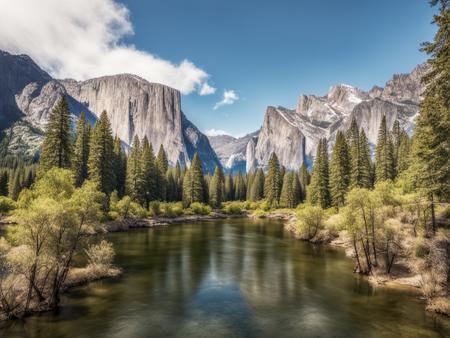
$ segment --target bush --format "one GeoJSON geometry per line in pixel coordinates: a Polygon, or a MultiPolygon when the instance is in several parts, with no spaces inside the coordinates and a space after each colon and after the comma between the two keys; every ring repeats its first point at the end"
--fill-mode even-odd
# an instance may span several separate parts
{"type": "Polygon", "coordinates": [[[161,213],[161,203],[158,201],[153,201],[149,203],[149,215],[152,217],[159,216],[161,213]]]}
{"type": "Polygon", "coordinates": [[[111,201],[110,210],[108,214],[113,220],[118,218],[125,219],[142,218],[146,217],[146,211],[142,206],[137,203],[133,202],[129,196],[124,196],[120,201],[113,200],[111,201]]]}
{"type": "Polygon", "coordinates": [[[429,253],[429,249],[423,237],[418,237],[415,242],[414,245],[414,256],[420,258],[424,258],[429,253]]]}
{"type": "Polygon", "coordinates": [[[15,209],[16,205],[15,201],[8,197],[2,196],[0,196],[0,214],[6,214],[15,209]]]}
{"type": "Polygon", "coordinates": [[[189,208],[192,213],[196,215],[208,215],[210,214],[212,210],[210,206],[208,205],[197,202],[195,202],[191,204],[189,208]]]}
{"type": "Polygon", "coordinates": [[[234,214],[232,215],[241,214],[242,212],[242,207],[241,202],[227,202],[226,204],[225,202],[222,208],[222,211],[227,214],[234,214]]]}
{"type": "Polygon", "coordinates": [[[105,268],[109,268],[112,264],[113,259],[115,254],[112,243],[103,240],[98,244],[92,245],[85,251],[88,258],[89,266],[97,268],[100,267],[105,268]]]}
{"type": "Polygon", "coordinates": [[[298,218],[297,229],[299,235],[303,238],[310,240],[314,238],[317,234],[324,226],[324,211],[320,206],[307,205],[297,213],[298,218]]]}
{"type": "Polygon", "coordinates": [[[184,212],[183,207],[181,202],[168,202],[166,203],[162,203],[161,202],[160,207],[162,211],[162,215],[164,215],[164,217],[173,218],[181,216],[184,212]]]}

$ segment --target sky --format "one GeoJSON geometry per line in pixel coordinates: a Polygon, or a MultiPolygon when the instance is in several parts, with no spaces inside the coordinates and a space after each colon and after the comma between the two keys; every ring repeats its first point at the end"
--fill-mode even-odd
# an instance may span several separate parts
{"type": "Polygon", "coordinates": [[[294,108],[300,93],[324,95],[333,84],[344,83],[368,90],[374,85],[382,86],[395,73],[409,72],[418,64],[424,62],[428,56],[419,51],[421,43],[432,39],[436,28],[431,24],[434,9],[430,8],[426,0],[382,0],[372,1],[350,0],[153,0],[70,0],[62,2],[57,0],[0,0],[0,48],[15,53],[26,53],[56,78],[74,78],[80,80],[97,76],[127,72],[136,74],[152,82],[159,82],[179,89],[182,93],[182,109],[189,119],[201,130],[212,134],[225,132],[237,137],[256,130],[261,126],[267,105],[294,108]]]}

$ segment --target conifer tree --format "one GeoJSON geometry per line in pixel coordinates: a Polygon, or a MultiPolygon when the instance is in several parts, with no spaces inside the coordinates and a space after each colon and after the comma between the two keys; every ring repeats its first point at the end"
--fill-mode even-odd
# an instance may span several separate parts
{"type": "Polygon", "coordinates": [[[159,198],[158,183],[158,178],[161,173],[157,167],[152,145],[149,142],[146,135],[143,140],[140,155],[140,162],[141,176],[143,188],[141,190],[144,195],[145,205],[148,207],[150,201],[155,200],[159,198]]]}
{"type": "Polygon", "coordinates": [[[234,199],[240,201],[247,199],[246,198],[246,185],[243,177],[240,171],[241,170],[239,170],[235,178],[235,194],[234,199]]]}
{"type": "Polygon", "coordinates": [[[221,168],[217,166],[216,166],[213,177],[212,177],[209,188],[209,201],[211,206],[215,208],[219,208],[220,207],[223,200],[224,192],[223,190],[224,186],[224,176],[221,168]]]}
{"type": "Polygon", "coordinates": [[[386,123],[386,116],[384,115],[381,122],[379,129],[376,148],[376,173],[375,171],[376,178],[376,182],[378,182],[386,180],[390,180],[394,178],[394,166],[393,147],[392,142],[386,123]]]}
{"type": "Polygon", "coordinates": [[[197,152],[192,161],[191,166],[185,175],[183,183],[183,203],[185,207],[189,207],[191,203],[198,202],[205,202],[205,188],[206,184],[204,179],[202,167],[200,158],[197,152]]]}
{"type": "Polygon", "coordinates": [[[394,175],[398,174],[397,173],[397,168],[398,156],[399,148],[401,140],[401,135],[403,130],[401,129],[400,124],[398,120],[395,120],[393,126],[391,136],[393,148],[393,153],[394,171],[394,175]]]}
{"type": "Polygon", "coordinates": [[[301,186],[299,178],[299,175],[296,173],[292,173],[293,179],[292,186],[294,198],[294,206],[298,205],[302,200],[302,193],[301,186]]]}
{"type": "Polygon", "coordinates": [[[265,190],[264,195],[268,202],[272,206],[277,206],[279,202],[281,181],[280,174],[280,168],[278,159],[275,153],[273,151],[269,160],[269,168],[268,173],[266,177],[264,187],[265,190]]]}
{"type": "Polygon", "coordinates": [[[40,160],[40,164],[42,172],[47,172],[51,167],[69,168],[71,164],[72,146],[70,123],[70,113],[66,99],[63,95],[50,114],[45,133],[40,160]]]}
{"type": "Polygon", "coordinates": [[[295,198],[293,188],[293,173],[291,172],[285,172],[283,179],[283,183],[280,198],[280,205],[281,207],[290,208],[294,208],[296,204],[295,203],[295,198]]]}
{"type": "MultiPolygon", "coordinates": [[[[127,163],[126,186],[126,194],[134,201],[142,205],[146,205],[146,194],[148,187],[145,180],[144,175],[143,166],[144,168],[143,157],[143,150],[140,144],[139,138],[135,135],[131,151],[129,155],[127,163]]],[[[145,162],[145,167],[147,164],[145,162]]],[[[147,146],[148,148],[148,141],[147,146]]]]}
{"type": "Polygon", "coordinates": [[[4,171],[0,172],[0,196],[8,196],[8,188],[9,184],[8,173],[5,169],[4,171]]]}
{"type": "Polygon", "coordinates": [[[17,200],[18,197],[22,188],[21,183],[21,170],[19,169],[17,170],[16,170],[12,179],[11,181],[10,179],[9,190],[9,197],[14,200],[17,200]]]}
{"type": "Polygon", "coordinates": [[[176,195],[175,199],[176,201],[180,201],[182,200],[182,196],[183,178],[183,174],[181,168],[180,162],[177,160],[175,168],[174,179],[176,183],[176,195]]]}
{"type": "Polygon", "coordinates": [[[167,171],[166,180],[167,183],[166,196],[167,201],[176,201],[177,191],[177,184],[174,175],[174,169],[173,171],[172,168],[167,171]]]}
{"type": "Polygon", "coordinates": [[[105,111],[103,111],[91,134],[90,147],[88,163],[88,171],[90,180],[91,180],[97,184],[99,190],[108,195],[113,191],[116,184],[115,168],[114,163],[115,159],[114,152],[114,144],[110,122],[105,111]]]}
{"type": "Polygon", "coordinates": [[[72,164],[74,172],[76,186],[80,187],[88,177],[88,164],[89,154],[90,132],[90,125],[87,123],[84,112],[82,112],[77,122],[76,135],[72,164]]]}
{"type": "MultiPolygon", "coordinates": [[[[360,187],[362,186],[361,177],[362,175],[360,171],[361,169],[361,162],[360,164],[361,157],[360,150],[362,147],[360,144],[360,134],[358,125],[355,118],[353,117],[350,127],[347,132],[347,143],[349,151],[350,161],[350,182],[349,184],[350,188],[360,187]]],[[[363,131],[363,129],[360,130],[363,131]]]]}
{"type": "Polygon", "coordinates": [[[116,185],[115,190],[117,191],[118,197],[122,197],[125,193],[126,175],[127,162],[127,158],[125,153],[122,148],[122,144],[120,139],[116,136],[114,140],[114,149],[115,165],[116,185]]]}
{"type": "Polygon", "coordinates": [[[251,189],[250,200],[254,201],[258,201],[264,198],[264,183],[265,179],[263,170],[260,167],[256,172],[251,189]]]}
{"type": "Polygon", "coordinates": [[[329,187],[329,169],[328,160],[327,143],[326,139],[320,139],[318,146],[311,179],[310,190],[310,196],[309,198],[312,204],[319,204],[323,208],[329,208],[331,201],[329,187]]]}
{"type": "Polygon", "coordinates": [[[430,56],[428,62],[431,66],[431,70],[424,76],[423,81],[426,85],[426,89],[414,132],[412,149],[413,157],[411,172],[413,173],[416,185],[427,193],[431,203],[432,225],[435,230],[435,209],[434,204],[435,200],[450,202],[450,82],[450,5],[448,1],[442,1],[433,0],[432,5],[440,4],[439,13],[434,16],[434,21],[438,29],[432,42],[425,43],[422,50],[430,56]]]}
{"type": "Polygon", "coordinates": [[[305,165],[304,160],[299,171],[299,177],[301,192],[301,196],[300,201],[304,201],[307,197],[306,195],[307,189],[305,188],[309,185],[310,181],[310,175],[307,168],[306,163],[305,165]]]}
{"type": "Polygon", "coordinates": [[[229,201],[234,200],[234,193],[235,189],[234,188],[234,181],[231,172],[229,172],[225,180],[225,192],[226,200],[229,201]]]}
{"type": "Polygon", "coordinates": [[[331,158],[330,169],[330,188],[332,203],[337,208],[344,206],[345,201],[345,197],[347,193],[350,181],[350,173],[351,173],[349,152],[346,140],[342,132],[338,131],[331,158]]]}
{"type": "Polygon", "coordinates": [[[361,128],[359,135],[359,159],[358,164],[360,167],[358,171],[359,175],[358,182],[358,187],[365,188],[369,189],[369,188],[373,187],[373,176],[372,170],[373,172],[371,157],[371,153],[369,143],[364,130],[361,128]]]}
{"type": "Polygon", "coordinates": [[[251,191],[255,176],[253,173],[249,172],[246,176],[246,200],[251,200],[251,191]]]}
{"type": "Polygon", "coordinates": [[[157,179],[156,184],[158,193],[158,197],[161,201],[166,199],[166,173],[168,169],[168,162],[166,153],[162,144],[161,143],[158,153],[156,161],[156,167],[158,170],[157,179]]]}
{"type": "Polygon", "coordinates": [[[400,174],[406,171],[409,167],[411,160],[411,141],[409,137],[405,131],[402,131],[400,138],[398,153],[397,164],[397,173],[400,174]]]}

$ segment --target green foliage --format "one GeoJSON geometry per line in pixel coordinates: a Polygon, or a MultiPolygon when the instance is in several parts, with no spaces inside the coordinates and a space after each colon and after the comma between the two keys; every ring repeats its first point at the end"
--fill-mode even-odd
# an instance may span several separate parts
{"type": "Polygon", "coordinates": [[[273,152],[269,160],[269,166],[268,173],[265,179],[264,189],[264,193],[266,201],[272,206],[278,206],[281,191],[281,187],[282,183],[281,178],[280,167],[277,155],[273,152]]]}
{"type": "Polygon", "coordinates": [[[84,112],[82,112],[77,123],[76,133],[76,137],[72,162],[72,166],[74,171],[75,181],[76,186],[81,186],[84,181],[88,178],[88,163],[89,153],[90,131],[90,125],[86,121],[84,112]]]}
{"type": "Polygon", "coordinates": [[[110,123],[105,111],[103,111],[93,130],[91,137],[88,164],[89,179],[93,181],[97,186],[99,190],[108,195],[113,191],[116,185],[115,159],[114,150],[114,142],[110,123]]]}
{"type": "Polygon", "coordinates": [[[304,160],[300,168],[299,175],[300,186],[302,194],[300,200],[301,201],[303,201],[307,198],[306,193],[308,184],[309,186],[310,180],[310,175],[307,168],[306,163],[305,165],[304,160]]]}
{"type": "Polygon", "coordinates": [[[157,216],[161,215],[161,202],[159,201],[151,201],[149,204],[149,212],[150,216],[157,216]]]}
{"type": "Polygon", "coordinates": [[[166,173],[168,169],[168,162],[166,153],[162,144],[161,145],[159,149],[156,161],[156,167],[157,169],[156,178],[157,198],[161,200],[165,200],[166,198],[167,183],[166,178],[166,173]]]}
{"type": "Polygon", "coordinates": [[[99,269],[110,268],[112,264],[115,254],[112,243],[102,240],[99,244],[95,244],[90,246],[85,252],[88,258],[89,266],[95,269],[99,269]]]}
{"type": "Polygon", "coordinates": [[[193,214],[198,215],[207,215],[211,214],[212,210],[210,206],[199,202],[193,202],[192,204],[191,202],[189,209],[193,214]]]}
{"type": "Polygon", "coordinates": [[[324,218],[325,214],[323,209],[319,206],[310,205],[306,205],[301,209],[297,213],[298,222],[297,223],[297,231],[300,237],[310,240],[313,239],[324,226],[324,218]]]}
{"type": "Polygon", "coordinates": [[[210,205],[214,208],[220,208],[221,204],[224,199],[224,188],[225,184],[224,180],[225,180],[223,172],[221,168],[216,166],[214,173],[214,175],[211,181],[209,189],[209,199],[210,205]]]}
{"type": "Polygon", "coordinates": [[[126,178],[127,162],[127,158],[125,153],[122,148],[122,144],[121,140],[117,137],[115,137],[114,142],[114,150],[113,148],[115,160],[114,161],[115,167],[116,181],[116,185],[115,189],[118,193],[119,196],[123,196],[125,193],[126,178]]]}
{"type": "Polygon", "coordinates": [[[15,201],[8,197],[4,196],[0,196],[0,215],[3,214],[7,214],[11,211],[15,209],[16,204],[15,201]]]}
{"type": "Polygon", "coordinates": [[[294,208],[297,204],[297,199],[294,193],[294,173],[290,172],[286,172],[284,175],[283,182],[280,199],[280,204],[279,202],[280,207],[289,208],[294,208]]]}
{"type": "Polygon", "coordinates": [[[242,202],[232,201],[234,202],[227,202],[223,204],[222,211],[223,212],[227,214],[236,215],[238,215],[242,213],[243,207],[242,202]]]}
{"type": "Polygon", "coordinates": [[[225,200],[229,201],[234,200],[235,189],[234,188],[234,183],[233,178],[231,172],[226,176],[225,183],[225,200]]]}
{"type": "Polygon", "coordinates": [[[264,184],[265,178],[263,170],[260,167],[256,172],[251,188],[250,195],[250,200],[254,201],[258,201],[264,198],[264,184]]]}
{"type": "Polygon", "coordinates": [[[66,99],[63,95],[50,114],[45,133],[40,160],[40,166],[42,173],[53,167],[64,168],[69,168],[71,164],[72,146],[70,123],[70,113],[66,99]]]}
{"type": "Polygon", "coordinates": [[[235,193],[234,200],[242,201],[246,200],[246,183],[243,176],[239,170],[238,173],[235,178],[234,180],[235,184],[235,193]]]}
{"type": "Polygon", "coordinates": [[[147,182],[144,178],[144,173],[142,169],[151,166],[151,158],[146,158],[151,155],[149,146],[147,141],[146,155],[144,159],[142,152],[140,144],[139,137],[135,136],[133,143],[132,149],[128,158],[127,163],[126,188],[126,194],[135,202],[144,205],[146,198],[146,189],[151,188],[150,182],[147,182]]]}
{"type": "Polygon", "coordinates": [[[387,180],[391,180],[395,178],[394,165],[394,155],[393,153],[394,149],[391,136],[387,128],[386,121],[386,116],[384,115],[381,122],[379,129],[377,142],[376,149],[376,163],[376,182],[387,180]]]}
{"type": "Polygon", "coordinates": [[[200,158],[197,152],[194,156],[190,169],[186,173],[183,183],[183,205],[188,208],[192,203],[197,202],[204,202],[206,193],[206,184],[204,179],[202,167],[200,158]]]}
{"type": "Polygon", "coordinates": [[[9,189],[8,188],[9,184],[9,180],[8,173],[5,169],[4,171],[0,172],[0,196],[8,196],[9,189]]]}
{"type": "Polygon", "coordinates": [[[133,202],[129,196],[124,196],[122,199],[118,200],[117,193],[113,192],[111,196],[110,203],[110,209],[109,216],[114,219],[118,218],[122,220],[127,219],[135,219],[142,218],[146,216],[146,210],[142,206],[135,202],[133,202]]]}
{"type": "Polygon", "coordinates": [[[181,202],[168,202],[164,203],[161,203],[160,207],[161,211],[161,215],[165,217],[172,218],[178,217],[183,215],[184,213],[183,206],[181,202]]]}
{"type": "Polygon", "coordinates": [[[350,163],[350,157],[348,147],[344,136],[342,132],[338,131],[331,158],[330,171],[330,191],[333,205],[339,208],[343,206],[345,202],[345,198],[350,182],[350,176],[351,172],[350,163]]]}
{"type": "Polygon", "coordinates": [[[313,204],[317,204],[324,208],[328,208],[331,204],[331,200],[329,186],[329,172],[328,157],[327,144],[326,139],[320,139],[318,146],[312,174],[311,178],[311,182],[309,190],[309,201],[313,204]]]}

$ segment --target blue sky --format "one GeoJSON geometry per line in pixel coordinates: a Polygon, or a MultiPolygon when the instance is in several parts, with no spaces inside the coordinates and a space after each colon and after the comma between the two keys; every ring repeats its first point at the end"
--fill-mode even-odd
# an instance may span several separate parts
{"type": "Polygon", "coordinates": [[[419,51],[420,43],[432,39],[435,29],[431,24],[433,11],[425,0],[330,1],[277,1],[229,0],[225,1],[211,0],[157,0],[149,1],[129,0],[124,2],[129,9],[135,33],[128,41],[163,58],[178,62],[186,57],[211,75],[210,82],[218,89],[214,95],[200,96],[194,93],[183,97],[183,108],[187,116],[202,130],[213,128],[225,130],[233,134],[241,134],[255,130],[261,125],[266,107],[270,105],[295,106],[299,93],[324,95],[329,87],[337,83],[347,83],[368,90],[373,85],[383,85],[394,73],[408,72],[416,65],[426,60],[426,56],[419,51]],[[225,105],[214,111],[213,107],[225,90],[233,89],[240,99],[231,105],[225,105]]]}
{"type": "Polygon", "coordinates": [[[202,130],[221,129],[235,135],[241,135],[260,128],[267,105],[295,107],[299,93],[324,95],[331,86],[338,83],[346,83],[368,90],[374,85],[383,85],[395,73],[408,72],[427,57],[418,50],[422,42],[432,39],[436,28],[431,24],[433,11],[426,0],[211,0],[82,0],[73,1],[44,0],[40,1],[10,1],[5,3],[0,12],[0,48],[11,52],[28,54],[55,78],[73,78],[79,80],[120,73],[133,73],[153,82],[159,82],[177,88],[183,93],[182,104],[185,115],[202,130]],[[226,90],[229,104],[216,104],[222,100],[226,90]],[[201,88],[210,88],[209,95],[201,95],[201,88]]]}

